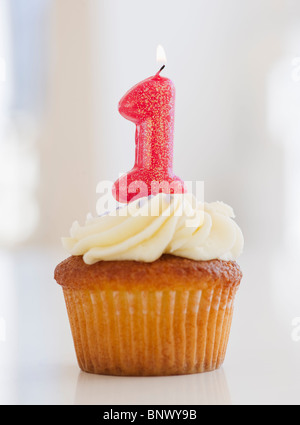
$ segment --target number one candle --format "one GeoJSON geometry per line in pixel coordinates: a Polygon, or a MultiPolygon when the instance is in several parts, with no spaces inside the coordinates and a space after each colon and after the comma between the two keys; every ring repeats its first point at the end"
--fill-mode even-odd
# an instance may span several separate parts
{"type": "MultiPolygon", "coordinates": [[[[133,168],[113,184],[113,194],[117,201],[126,203],[143,196],[154,195],[160,192],[169,193],[181,193],[185,192],[184,182],[173,174],[173,145],[175,101],[175,87],[171,80],[160,75],[165,65],[155,75],[137,84],[126,93],[119,103],[119,112],[125,118],[136,124],[135,149],[135,163],[133,168]]],[[[158,46],[158,55],[162,47],[158,46]]]]}

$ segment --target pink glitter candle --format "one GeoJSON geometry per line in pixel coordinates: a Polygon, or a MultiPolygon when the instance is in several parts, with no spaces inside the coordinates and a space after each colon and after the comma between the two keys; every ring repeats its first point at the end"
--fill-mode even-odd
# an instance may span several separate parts
{"type": "Polygon", "coordinates": [[[126,203],[143,196],[154,195],[160,192],[169,193],[183,193],[185,190],[183,181],[173,174],[173,145],[175,101],[175,87],[171,80],[160,75],[163,66],[157,74],[137,84],[126,93],[119,103],[119,111],[122,116],[136,124],[135,148],[135,163],[133,169],[116,181],[113,187],[113,194],[117,201],[126,203]]]}

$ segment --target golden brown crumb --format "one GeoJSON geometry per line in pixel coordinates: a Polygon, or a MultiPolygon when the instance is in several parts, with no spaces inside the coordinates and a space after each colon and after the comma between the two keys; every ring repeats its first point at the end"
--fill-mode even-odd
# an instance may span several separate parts
{"type": "Polygon", "coordinates": [[[55,280],[65,288],[96,288],[103,289],[110,288],[113,283],[114,290],[138,290],[149,289],[154,290],[182,288],[183,289],[204,289],[217,284],[228,286],[238,286],[242,277],[242,273],[237,263],[230,261],[215,260],[207,261],[196,261],[172,255],[164,255],[157,260],[150,263],[131,261],[100,261],[92,265],[88,265],[84,263],[82,256],[71,256],[59,264],[55,270],[55,280]]]}

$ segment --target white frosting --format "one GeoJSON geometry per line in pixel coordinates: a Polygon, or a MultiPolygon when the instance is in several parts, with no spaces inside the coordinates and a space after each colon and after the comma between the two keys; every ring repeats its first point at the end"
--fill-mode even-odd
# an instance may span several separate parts
{"type": "Polygon", "coordinates": [[[153,197],[141,198],[105,215],[96,218],[88,217],[84,226],[80,226],[78,222],[74,222],[70,232],[71,237],[62,239],[63,245],[71,255],[82,255],[86,264],[92,264],[102,260],[108,261],[117,260],[133,260],[145,262],[153,262],[163,254],[170,254],[195,260],[204,260],[219,259],[227,261],[236,259],[242,252],[244,241],[242,233],[240,229],[233,219],[234,215],[232,208],[222,202],[206,203],[197,202],[193,195],[188,194],[172,195],[160,194],[153,197]]]}

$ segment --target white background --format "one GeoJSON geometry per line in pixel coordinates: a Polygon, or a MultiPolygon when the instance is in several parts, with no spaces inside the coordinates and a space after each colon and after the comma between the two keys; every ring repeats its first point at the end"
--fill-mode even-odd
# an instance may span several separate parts
{"type": "Polygon", "coordinates": [[[99,0],[27,0],[27,12],[21,10],[20,0],[0,0],[0,56],[6,61],[6,79],[0,82],[0,325],[0,403],[98,403],[102,404],[137,403],[234,403],[275,404],[300,402],[300,285],[299,259],[300,255],[300,167],[300,71],[300,3],[295,0],[187,0],[183,1],[99,0]],[[132,168],[134,157],[134,126],[118,114],[117,103],[131,86],[157,72],[155,53],[159,42],[164,46],[169,60],[163,74],[174,81],[177,93],[176,106],[174,170],[183,180],[204,180],[206,201],[221,200],[232,205],[245,237],[245,251],[239,260],[244,276],[238,295],[227,356],[223,369],[212,374],[162,378],[122,378],[93,376],[78,372],[61,289],[53,280],[54,266],[67,256],[60,246],[60,237],[67,234],[73,220],[83,221],[88,212],[95,213],[97,183],[101,180],[116,180],[119,174],[132,168]]]}

